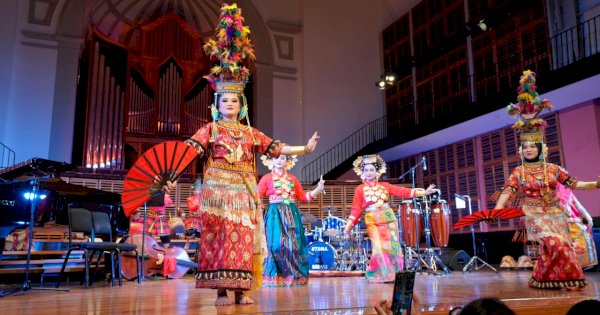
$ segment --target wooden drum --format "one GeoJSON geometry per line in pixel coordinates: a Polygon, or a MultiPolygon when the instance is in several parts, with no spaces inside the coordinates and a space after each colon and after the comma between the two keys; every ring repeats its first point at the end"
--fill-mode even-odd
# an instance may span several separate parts
{"type": "Polygon", "coordinates": [[[400,207],[402,230],[402,235],[405,245],[411,247],[416,247],[417,243],[420,239],[422,234],[422,230],[420,227],[418,236],[415,224],[420,226],[421,222],[420,217],[420,209],[414,209],[412,200],[406,200],[401,203],[400,207]]]}
{"type": "Polygon", "coordinates": [[[430,217],[430,222],[433,241],[436,247],[447,247],[448,245],[451,228],[451,213],[448,205],[445,200],[439,200],[432,203],[430,217]]]}

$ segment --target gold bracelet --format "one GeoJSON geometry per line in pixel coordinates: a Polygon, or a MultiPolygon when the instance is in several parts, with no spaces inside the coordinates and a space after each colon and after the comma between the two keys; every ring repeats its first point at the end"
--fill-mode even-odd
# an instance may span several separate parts
{"type": "Polygon", "coordinates": [[[425,191],[426,193],[425,189],[419,188],[415,188],[414,191],[414,197],[421,197],[425,196],[425,191]]]}
{"type": "Polygon", "coordinates": [[[290,150],[290,154],[288,155],[301,155],[310,153],[310,150],[305,146],[289,146],[290,150]]]}

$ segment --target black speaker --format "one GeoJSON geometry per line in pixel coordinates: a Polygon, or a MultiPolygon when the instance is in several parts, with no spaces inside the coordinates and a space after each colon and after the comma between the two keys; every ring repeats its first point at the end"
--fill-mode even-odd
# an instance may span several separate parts
{"type": "Polygon", "coordinates": [[[440,258],[444,264],[453,270],[458,271],[462,271],[464,267],[468,263],[471,258],[464,250],[443,249],[440,258]]]}

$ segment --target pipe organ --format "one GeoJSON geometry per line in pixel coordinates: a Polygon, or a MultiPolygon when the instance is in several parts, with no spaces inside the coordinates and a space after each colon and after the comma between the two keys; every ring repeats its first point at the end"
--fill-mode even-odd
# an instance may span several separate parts
{"type": "Polygon", "coordinates": [[[88,76],[78,83],[87,85],[78,89],[76,120],[84,121],[80,130],[86,137],[75,138],[74,148],[84,151],[80,158],[74,153],[73,163],[80,161],[82,165],[91,168],[123,169],[125,156],[124,147],[132,147],[140,156],[145,148],[169,139],[182,139],[190,137],[204,124],[211,121],[210,110],[212,91],[203,76],[209,72],[210,60],[202,51],[202,38],[196,30],[185,23],[182,17],[173,13],[167,13],[145,24],[123,30],[122,40],[116,41],[105,36],[91,25],[86,39],[84,52],[80,61],[80,67],[87,67],[80,72],[88,76]]]}

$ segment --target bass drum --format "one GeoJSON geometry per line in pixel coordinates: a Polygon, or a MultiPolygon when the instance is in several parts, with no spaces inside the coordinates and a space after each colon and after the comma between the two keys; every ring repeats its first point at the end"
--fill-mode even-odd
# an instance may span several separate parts
{"type": "Polygon", "coordinates": [[[311,243],[308,247],[308,252],[309,270],[331,270],[335,267],[335,263],[337,255],[336,251],[333,246],[327,243],[318,241],[311,243]]]}

